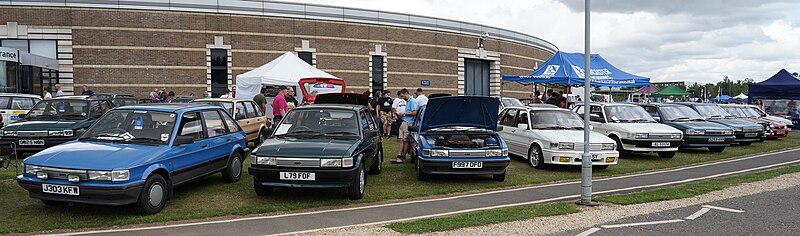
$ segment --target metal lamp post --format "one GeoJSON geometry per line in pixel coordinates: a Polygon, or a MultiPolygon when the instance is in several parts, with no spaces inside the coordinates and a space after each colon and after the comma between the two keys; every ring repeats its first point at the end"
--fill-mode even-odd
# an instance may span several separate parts
{"type": "Polygon", "coordinates": [[[581,160],[582,167],[581,170],[581,199],[575,204],[587,206],[598,206],[599,203],[591,200],[592,194],[592,162],[590,150],[590,108],[590,73],[591,75],[590,58],[590,0],[585,0],[585,50],[584,91],[584,141],[583,152],[581,160]]]}

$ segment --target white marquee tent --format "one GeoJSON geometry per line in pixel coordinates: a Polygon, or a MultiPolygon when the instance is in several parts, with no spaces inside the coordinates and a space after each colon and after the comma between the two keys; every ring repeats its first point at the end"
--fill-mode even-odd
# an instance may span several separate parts
{"type": "MultiPolygon", "coordinates": [[[[271,85],[298,86],[299,79],[306,78],[336,78],[336,77],[314,67],[304,61],[291,52],[287,52],[268,63],[245,73],[241,74],[236,77],[236,98],[247,99],[251,99],[260,92],[262,85],[271,85]]],[[[301,95],[298,90],[298,100],[302,100],[301,95]]]]}
{"type": "Polygon", "coordinates": [[[748,98],[748,96],[742,93],[740,93],[740,94],[732,98],[742,100],[747,100],[748,98]]]}

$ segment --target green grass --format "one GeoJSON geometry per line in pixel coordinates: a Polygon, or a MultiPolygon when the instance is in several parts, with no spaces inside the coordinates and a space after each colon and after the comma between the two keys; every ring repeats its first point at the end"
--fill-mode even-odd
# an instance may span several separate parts
{"type": "Polygon", "coordinates": [[[579,212],[578,208],[572,203],[561,202],[541,205],[529,205],[480,211],[450,216],[425,219],[403,222],[391,223],[385,227],[401,233],[414,234],[452,230],[462,228],[494,224],[505,222],[524,220],[539,217],[569,214],[579,212]]]}
{"type": "MultiPolygon", "coordinates": [[[[239,183],[225,184],[219,174],[212,175],[176,189],[175,196],[161,213],[149,216],[139,216],[129,207],[68,206],[60,207],[47,207],[37,200],[29,198],[27,193],[15,183],[13,169],[0,170],[0,233],[19,233],[58,229],[93,228],[199,219],[223,216],[262,213],[272,213],[320,208],[341,207],[347,205],[381,202],[391,200],[416,198],[488,190],[579,179],[580,167],[555,167],[543,170],[533,169],[521,157],[513,157],[505,182],[493,182],[490,176],[441,176],[425,182],[417,181],[413,167],[410,163],[396,165],[387,162],[396,154],[396,139],[391,139],[384,142],[385,161],[382,175],[370,176],[364,200],[348,200],[343,191],[335,189],[278,189],[272,197],[258,197],[252,189],[252,179],[246,172],[239,183]]],[[[663,159],[654,154],[637,154],[622,157],[618,165],[594,172],[595,176],[612,176],[659,169],[670,168],[796,147],[800,147],[800,134],[793,132],[789,138],[777,141],[769,141],[748,146],[727,148],[724,153],[711,153],[703,149],[682,151],[671,159],[663,159]]]]}
{"type": "MultiPolygon", "coordinates": [[[[541,205],[527,205],[480,211],[450,216],[422,219],[412,221],[391,223],[385,227],[401,233],[412,234],[447,231],[464,228],[531,219],[537,217],[571,214],[579,211],[573,203],[561,202],[541,205]]],[[[800,172],[800,165],[797,165],[778,169],[709,180],[671,187],[625,194],[593,198],[599,202],[626,205],[688,198],[719,190],[736,185],[770,179],[781,175],[800,172]]]]}

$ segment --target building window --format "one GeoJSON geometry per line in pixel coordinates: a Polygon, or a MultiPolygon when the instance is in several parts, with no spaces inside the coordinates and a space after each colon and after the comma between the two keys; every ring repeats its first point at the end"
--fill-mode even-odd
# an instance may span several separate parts
{"type": "Polygon", "coordinates": [[[298,57],[310,65],[314,66],[313,65],[313,53],[311,52],[298,52],[298,57]]]}
{"type": "Polygon", "coordinates": [[[2,40],[0,43],[0,47],[14,48],[19,50],[23,53],[28,53],[55,59],[57,58],[57,45],[56,40],[2,40]]]}
{"type": "Polygon", "coordinates": [[[211,49],[211,92],[213,97],[218,97],[224,94],[228,88],[228,58],[226,49],[211,49]]]}
{"type": "Polygon", "coordinates": [[[374,55],[373,54],[371,62],[371,74],[372,82],[371,80],[372,91],[379,91],[384,90],[384,56],[374,55]]]}

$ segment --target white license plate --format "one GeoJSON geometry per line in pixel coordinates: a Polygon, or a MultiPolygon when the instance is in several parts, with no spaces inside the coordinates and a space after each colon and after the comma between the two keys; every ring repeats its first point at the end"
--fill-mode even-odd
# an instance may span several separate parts
{"type": "Polygon", "coordinates": [[[758,135],[758,133],[747,133],[746,132],[745,137],[757,137],[758,135]]]}
{"type": "Polygon", "coordinates": [[[78,186],[55,185],[53,185],[55,184],[42,184],[42,189],[44,193],[58,194],[65,195],[74,195],[76,196],[80,195],[78,186]]]}
{"type": "Polygon", "coordinates": [[[708,141],[711,142],[724,142],[725,140],[725,138],[709,138],[708,141]]]}
{"type": "Polygon", "coordinates": [[[652,142],[651,146],[654,147],[671,147],[670,142],[652,142]]]}
{"type": "Polygon", "coordinates": [[[482,162],[478,161],[456,161],[452,163],[452,168],[456,169],[467,168],[473,168],[478,169],[482,168],[482,162]]]}
{"type": "Polygon", "coordinates": [[[592,159],[593,161],[602,160],[603,157],[602,154],[590,154],[592,155],[592,159]]]}
{"type": "Polygon", "coordinates": [[[19,140],[19,145],[22,146],[41,146],[45,145],[45,144],[44,140],[31,140],[21,139],[23,140],[19,140]]]}
{"type": "Polygon", "coordinates": [[[782,135],[786,132],[782,131],[777,131],[776,134],[778,135],[782,135]]]}
{"type": "Polygon", "coordinates": [[[314,181],[315,179],[315,173],[309,172],[280,172],[280,180],[297,180],[310,181],[314,181]]]}

